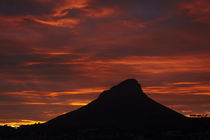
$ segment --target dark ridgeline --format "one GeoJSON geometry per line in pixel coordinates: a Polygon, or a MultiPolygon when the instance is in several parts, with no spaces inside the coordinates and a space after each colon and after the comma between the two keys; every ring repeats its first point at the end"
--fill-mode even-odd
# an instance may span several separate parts
{"type": "MultiPolygon", "coordinates": [[[[208,118],[204,119],[190,119],[158,103],[151,99],[143,92],[139,83],[134,79],[128,79],[100,94],[98,98],[87,105],[76,110],[57,117],[43,124],[19,127],[15,133],[12,130],[7,138],[10,139],[12,134],[14,140],[28,140],[32,139],[39,140],[53,139],[60,140],[124,140],[170,140],[198,140],[201,138],[204,140],[210,140],[210,126],[209,128],[210,121],[208,118]]],[[[4,127],[3,130],[7,130],[4,127]]]]}

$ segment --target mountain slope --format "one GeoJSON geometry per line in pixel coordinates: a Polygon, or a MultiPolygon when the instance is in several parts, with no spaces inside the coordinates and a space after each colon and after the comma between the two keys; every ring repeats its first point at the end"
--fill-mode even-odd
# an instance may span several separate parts
{"type": "Polygon", "coordinates": [[[151,99],[143,92],[139,83],[134,79],[128,79],[113,87],[109,90],[102,92],[98,98],[87,105],[79,109],[57,117],[49,121],[45,124],[46,126],[61,127],[65,128],[66,127],[89,127],[104,126],[127,127],[137,127],[158,126],[167,124],[168,125],[175,124],[185,118],[184,116],[156,102],[151,99]]]}

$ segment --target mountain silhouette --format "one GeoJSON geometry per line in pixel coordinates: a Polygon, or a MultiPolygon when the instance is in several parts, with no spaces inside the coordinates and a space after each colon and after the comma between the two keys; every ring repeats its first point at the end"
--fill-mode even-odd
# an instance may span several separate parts
{"type": "Polygon", "coordinates": [[[142,90],[140,85],[137,80],[133,79],[128,79],[113,87],[109,90],[102,92],[97,99],[91,102],[87,105],[80,108],[76,110],[57,117],[45,123],[44,125],[52,127],[59,128],[78,127],[76,128],[85,127],[107,127],[111,126],[116,127],[153,127],[157,126],[158,127],[166,125],[169,126],[176,124],[185,118],[185,116],[162,105],[156,102],[147,96],[142,90]]]}
{"type": "Polygon", "coordinates": [[[11,139],[20,140],[47,140],[45,139],[54,140],[80,140],[78,139],[87,140],[135,140],[139,139],[156,140],[186,140],[184,139],[192,140],[196,140],[200,139],[205,140],[209,140],[210,136],[210,118],[188,118],[179,113],[156,102],[147,96],[143,91],[139,83],[134,79],[128,79],[113,87],[112,88],[101,93],[98,98],[87,105],[76,110],[57,117],[43,124],[23,125],[16,129],[5,126],[0,127],[0,139],[11,140],[11,139]]]}

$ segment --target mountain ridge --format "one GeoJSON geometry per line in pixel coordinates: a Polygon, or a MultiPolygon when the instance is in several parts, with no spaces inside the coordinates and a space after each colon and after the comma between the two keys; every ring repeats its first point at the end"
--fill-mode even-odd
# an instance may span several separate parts
{"type": "Polygon", "coordinates": [[[48,126],[59,127],[85,127],[108,126],[115,126],[120,127],[124,126],[135,127],[139,127],[140,124],[142,127],[147,126],[151,126],[156,124],[160,125],[161,124],[176,122],[185,118],[185,116],[166,107],[156,102],[148,97],[142,90],[140,85],[137,80],[133,79],[128,79],[124,81],[103,92],[99,95],[97,99],[91,102],[87,105],[80,108],[76,110],[57,117],[49,121],[44,125],[48,126]]]}

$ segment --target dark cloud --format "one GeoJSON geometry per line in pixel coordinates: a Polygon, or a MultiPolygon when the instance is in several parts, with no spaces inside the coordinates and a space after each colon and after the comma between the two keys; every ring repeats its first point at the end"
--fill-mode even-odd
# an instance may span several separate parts
{"type": "Polygon", "coordinates": [[[34,15],[43,15],[50,14],[54,13],[54,8],[55,8],[61,4],[62,4],[66,1],[64,0],[54,0],[47,2],[43,2],[35,0],[21,0],[17,1],[11,0],[1,0],[0,3],[0,15],[7,16],[17,16],[34,15]]]}
{"type": "Polygon", "coordinates": [[[90,2],[90,7],[99,7],[97,6],[104,7],[112,7],[121,9],[126,13],[122,14],[125,16],[123,17],[128,17],[132,16],[134,17],[138,17],[142,19],[147,20],[156,18],[168,15],[169,13],[168,14],[169,10],[171,13],[172,9],[176,8],[177,3],[182,2],[184,1],[177,0],[173,0],[169,1],[163,0],[156,1],[154,0],[150,1],[144,0],[122,0],[124,1],[116,0],[115,1],[109,0],[104,1],[102,0],[93,0],[91,1],[90,2]]]}

